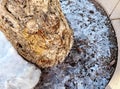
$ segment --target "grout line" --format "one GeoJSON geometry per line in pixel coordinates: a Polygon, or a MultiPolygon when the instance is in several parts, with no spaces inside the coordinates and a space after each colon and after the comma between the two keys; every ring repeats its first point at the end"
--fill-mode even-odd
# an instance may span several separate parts
{"type": "Polygon", "coordinates": [[[119,0],[113,9],[109,16],[110,17],[116,8],[120,2],[120,0],[119,0]]]}
{"type": "Polygon", "coordinates": [[[113,20],[120,20],[120,18],[112,18],[114,19],[110,19],[113,20]]]}

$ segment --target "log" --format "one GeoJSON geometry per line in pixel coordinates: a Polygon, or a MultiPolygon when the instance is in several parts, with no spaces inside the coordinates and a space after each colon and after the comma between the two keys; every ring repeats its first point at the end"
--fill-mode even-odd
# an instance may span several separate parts
{"type": "Polygon", "coordinates": [[[42,68],[51,67],[57,64],[62,62],[68,54],[72,46],[73,42],[73,33],[61,9],[60,5],[59,0],[1,0],[0,3],[0,29],[6,36],[20,55],[25,59],[28,61],[33,63],[42,68]]]}

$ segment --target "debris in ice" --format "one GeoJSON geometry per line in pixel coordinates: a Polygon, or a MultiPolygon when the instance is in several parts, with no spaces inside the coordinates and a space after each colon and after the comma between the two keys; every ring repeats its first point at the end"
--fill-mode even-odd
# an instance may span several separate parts
{"type": "Polygon", "coordinates": [[[35,89],[84,89],[105,89],[106,84],[107,85],[111,78],[114,71],[115,71],[115,67],[117,59],[117,46],[116,37],[113,29],[111,25],[110,21],[104,11],[99,5],[95,3],[95,4],[91,2],[93,0],[60,0],[61,6],[64,13],[70,25],[74,32],[74,44],[72,49],[69,55],[63,63],[56,66],[52,68],[44,69],[42,71],[40,82],[36,88],[35,89]],[[114,64],[110,63],[114,60],[115,60],[114,64]]]}

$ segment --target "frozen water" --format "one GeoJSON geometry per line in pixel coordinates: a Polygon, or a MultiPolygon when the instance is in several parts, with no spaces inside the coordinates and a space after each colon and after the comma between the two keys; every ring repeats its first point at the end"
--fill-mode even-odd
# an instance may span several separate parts
{"type": "Polygon", "coordinates": [[[55,67],[42,70],[41,80],[40,83],[36,89],[56,89],[56,87],[60,88],[61,89],[105,89],[105,87],[110,80],[111,77],[115,69],[115,66],[110,66],[111,61],[115,60],[116,62],[117,60],[117,48],[115,34],[113,29],[109,20],[102,9],[98,10],[94,4],[90,2],[92,0],[60,0],[61,5],[63,12],[69,23],[69,24],[73,30],[74,34],[74,43],[73,47],[65,61],[63,63],[56,66],[55,67]]]}
{"type": "Polygon", "coordinates": [[[20,56],[18,54],[15,50],[11,44],[6,38],[2,32],[0,30],[0,89],[33,89],[38,82],[41,74],[41,71],[32,64],[31,64],[26,61],[20,56]]]}

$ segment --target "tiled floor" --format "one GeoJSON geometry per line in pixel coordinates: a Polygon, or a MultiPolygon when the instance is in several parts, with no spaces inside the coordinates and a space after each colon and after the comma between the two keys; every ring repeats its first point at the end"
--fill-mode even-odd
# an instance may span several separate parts
{"type": "Polygon", "coordinates": [[[95,0],[97,1],[102,5],[108,14],[108,15],[112,15],[111,14],[120,0],[95,0]]]}
{"type": "Polygon", "coordinates": [[[113,19],[120,19],[120,0],[119,2],[115,9],[111,15],[110,18],[113,19]]]}
{"type": "Polygon", "coordinates": [[[114,73],[113,77],[110,82],[106,88],[107,89],[120,89],[120,0],[95,0],[97,1],[101,4],[106,11],[110,17],[112,23],[116,33],[118,42],[118,49],[119,47],[118,56],[119,54],[118,58],[118,62],[115,73],[114,73]]]}

